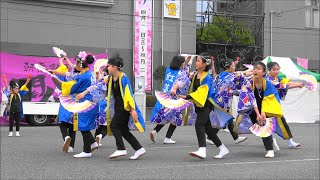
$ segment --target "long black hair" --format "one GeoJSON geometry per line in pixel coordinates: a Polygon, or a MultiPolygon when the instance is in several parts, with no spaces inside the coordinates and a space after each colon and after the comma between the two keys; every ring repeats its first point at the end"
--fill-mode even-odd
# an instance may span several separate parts
{"type": "Polygon", "coordinates": [[[174,56],[170,64],[170,69],[175,70],[179,70],[182,64],[185,62],[185,58],[181,56],[174,56]]]}

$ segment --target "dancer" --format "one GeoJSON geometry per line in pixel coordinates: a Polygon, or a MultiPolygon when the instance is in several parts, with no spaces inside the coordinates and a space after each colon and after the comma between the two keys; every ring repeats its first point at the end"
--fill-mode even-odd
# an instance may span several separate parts
{"type": "MultiPolygon", "coordinates": [[[[94,58],[91,54],[87,54],[87,53],[83,51],[79,53],[76,59],[76,69],[80,72],[78,76],[76,76],[74,81],[62,82],[60,80],[62,93],[63,96],[79,94],[86,90],[89,87],[94,84],[95,84],[95,80],[88,68],[88,66],[94,62],[94,58]]],[[[76,113],[74,115],[74,124],[73,122],[74,131],[81,131],[83,138],[84,145],[83,148],[83,152],[75,155],[72,157],[79,158],[83,158],[92,157],[92,151],[98,148],[98,144],[96,143],[94,138],[90,131],[95,128],[94,123],[96,117],[98,112],[98,106],[95,106],[94,108],[86,112],[76,113]]],[[[91,94],[87,94],[83,97],[77,95],[76,98],[79,102],[83,102],[86,100],[93,102],[93,97],[91,94]]]]}
{"type": "MultiPolygon", "coordinates": [[[[73,113],[65,109],[60,102],[59,110],[57,118],[59,125],[62,137],[64,141],[64,143],[62,147],[62,151],[67,153],[71,153],[74,152],[75,141],[76,137],[76,133],[73,129],[73,113]]],[[[76,69],[73,70],[73,73],[69,73],[68,68],[64,63],[65,60],[70,68],[71,69],[75,67],[74,66],[67,57],[65,57],[59,59],[59,64],[60,66],[55,70],[49,70],[49,72],[56,74],[60,81],[66,82],[75,80],[75,76],[79,75],[76,69]]],[[[53,81],[56,82],[58,81],[53,78],[53,81]]],[[[57,85],[60,86],[62,85],[57,85]]]]}
{"type": "Polygon", "coordinates": [[[107,106],[106,94],[107,92],[107,82],[109,77],[107,68],[106,67],[105,71],[99,71],[101,72],[97,74],[97,87],[100,91],[100,95],[101,95],[99,103],[99,112],[97,116],[97,118],[95,122],[96,128],[95,135],[95,139],[99,146],[100,147],[102,146],[101,141],[102,139],[106,137],[107,133],[107,129],[106,114],[105,110],[107,106]],[[99,79],[99,75],[101,77],[102,75],[102,78],[99,79]]]}
{"type": "MultiPolygon", "coordinates": [[[[254,66],[253,73],[252,85],[256,102],[256,104],[253,111],[248,112],[249,116],[243,116],[244,118],[240,120],[237,119],[236,126],[237,128],[241,122],[246,122],[248,117],[254,125],[256,122],[260,125],[265,125],[266,116],[272,116],[278,118],[283,115],[280,103],[279,95],[278,95],[277,91],[270,81],[266,80],[264,77],[266,74],[266,67],[264,63],[260,62],[256,62],[253,66],[254,66]]],[[[275,138],[272,138],[272,134],[270,136],[262,138],[265,148],[267,152],[265,156],[266,158],[270,158],[274,157],[274,153],[280,150],[275,138]]]]}
{"type": "MultiPolygon", "coordinates": [[[[203,159],[207,158],[206,157],[206,139],[205,135],[206,133],[209,137],[219,149],[220,151],[218,155],[214,156],[214,158],[221,158],[230,152],[228,150],[222,143],[217,135],[219,129],[212,127],[209,117],[210,112],[214,109],[213,104],[209,101],[212,101],[212,92],[214,95],[212,84],[212,77],[208,73],[210,66],[210,58],[204,54],[200,54],[197,59],[196,64],[196,68],[197,70],[193,76],[190,87],[189,94],[186,96],[181,95],[180,98],[191,100],[193,103],[195,108],[195,112],[197,115],[195,123],[195,128],[197,136],[199,148],[198,151],[190,152],[189,155],[203,159]]],[[[184,121],[188,121],[188,118],[190,110],[190,105],[187,111],[187,115],[184,121]]]]}
{"type": "Polygon", "coordinates": [[[213,82],[213,85],[216,93],[213,99],[214,104],[217,108],[217,110],[211,114],[212,125],[221,126],[222,128],[226,127],[226,122],[234,141],[235,144],[241,143],[247,139],[247,137],[242,137],[238,135],[238,134],[234,132],[234,125],[231,108],[232,107],[233,95],[238,95],[240,99],[238,106],[238,111],[243,111],[248,109],[252,107],[255,101],[250,82],[244,77],[240,73],[236,73],[235,70],[236,62],[231,60],[222,60],[220,64],[221,71],[219,75],[216,75],[213,68],[213,75],[215,78],[213,82]],[[244,104],[241,102],[245,102],[245,106],[241,106],[244,104]]]}
{"type": "MultiPolygon", "coordinates": [[[[247,137],[242,137],[238,135],[238,134],[234,132],[234,125],[233,118],[229,119],[229,117],[232,116],[231,108],[232,106],[232,101],[233,95],[239,95],[241,90],[241,98],[244,99],[247,97],[253,96],[252,90],[248,90],[248,86],[251,84],[239,73],[235,73],[236,62],[231,60],[222,60],[219,66],[221,70],[218,76],[215,71],[214,65],[212,65],[212,74],[214,78],[213,84],[216,93],[214,98],[213,98],[215,106],[218,108],[214,113],[212,113],[210,118],[212,121],[211,123],[214,125],[217,124],[213,121],[220,122],[219,121],[223,123],[222,128],[228,127],[230,133],[234,140],[235,144],[241,143],[247,139],[247,137]],[[231,115],[229,116],[217,116],[216,113],[218,112],[223,114],[225,113],[231,115]],[[227,126],[223,124],[228,121],[227,126]]],[[[207,138],[206,142],[210,144],[215,144],[211,140],[207,138]]],[[[248,103],[252,105],[253,100],[252,97],[248,103]]],[[[211,62],[214,64],[214,61],[211,62]]]]}
{"type": "MultiPolygon", "coordinates": [[[[189,56],[185,58],[181,56],[175,56],[172,60],[169,67],[167,67],[164,78],[164,83],[162,89],[163,93],[170,93],[175,99],[179,95],[186,95],[186,91],[190,84],[189,76],[189,72],[193,57],[189,56]],[[185,63],[188,64],[184,67],[185,63]]],[[[167,131],[166,136],[164,140],[164,144],[175,144],[176,142],[171,139],[173,133],[177,126],[179,126],[182,124],[181,111],[174,110],[170,110],[162,106],[159,101],[157,101],[153,110],[152,114],[150,118],[150,122],[158,124],[156,126],[150,134],[151,141],[156,142],[155,136],[161,129],[167,123],[171,123],[167,131]]]]}
{"type": "MultiPolygon", "coordinates": [[[[280,67],[278,63],[276,62],[269,62],[267,65],[269,72],[265,79],[267,79],[272,82],[272,83],[278,91],[280,99],[283,100],[284,100],[287,93],[287,90],[293,88],[301,88],[303,87],[303,83],[297,82],[292,82],[288,79],[279,77],[280,67]]],[[[286,130],[288,135],[289,136],[285,137],[280,136],[286,140],[289,148],[296,148],[301,146],[301,144],[299,143],[294,142],[292,138],[293,138],[291,131],[288,124],[287,124],[286,120],[282,115],[281,120],[283,125],[286,130]]]]}
{"type": "Polygon", "coordinates": [[[22,118],[24,118],[22,102],[22,97],[28,93],[29,91],[27,87],[30,81],[30,76],[28,75],[26,82],[19,90],[19,85],[14,81],[10,81],[9,86],[5,75],[3,73],[3,80],[6,88],[3,92],[7,97],[9,100],[8,106],[9,114],[9,135],[7,136],[12,137],[13,135],[13,129],[14,121],[16,124],[16,136],[19,137],[21,136],[19,132],[20,132],[20,122],[22,118]]]}
{"type": "Polygon", "coordinates": [[[129,128],[137,130],[140,132],[145,132],[145,126],[143,117],[139,109],[134,100],[133,95],[132,88],[129,79],[122,71],[124,65],[123,60],[118,54],[108,60],[108,70],[109,74],[107,96],[107,128],[109,136],[112,132],[116,140],[117,150],[112,154],[108,157],[111,159],[127,155],[127,153],[122,137],[126,139],[136,152],[129,158],[133,160],[137,159],[146,153],[145,149],[141,145],[135,137],[129,132],[129,128]],[[114,101],[114,114],[111,121],[110,107],[112,94],[114,101]]]}

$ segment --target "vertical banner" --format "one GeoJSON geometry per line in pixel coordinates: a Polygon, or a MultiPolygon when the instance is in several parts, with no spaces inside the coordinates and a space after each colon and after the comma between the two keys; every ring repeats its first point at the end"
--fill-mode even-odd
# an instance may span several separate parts
{"type": "Polygon", "coordinates": [[[137,80],[143,78],[145,82],[136,82],[136,84],[144,83],[144,91],[151,91],[151,81],[152,71],[151,64],[152,58],[151,60],[152,54],[152,0],[135,0],[134,5],[135,10],[134,15],[134,53],[134,75],[137,80]]]}
{"type": "Polygon", "coordinates": [[[164,17],[169,18],[180,18],[180,9],[181,11],[180,4],[180,0],[165,0],[163,1],[164,5],[163,3],[164,10],[163,8],[164,12],[163,13],[164,17]]]}
{"type": "Polygon", "coordinates": [[[297,58],[297,64],[307,70],[308,70],[308,59],[304,58],[297,58]]]}

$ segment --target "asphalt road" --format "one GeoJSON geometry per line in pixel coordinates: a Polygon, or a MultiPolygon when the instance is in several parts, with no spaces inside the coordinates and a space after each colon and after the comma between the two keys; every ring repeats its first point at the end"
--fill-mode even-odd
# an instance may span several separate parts
{"type": "MultiPolygon", "coordinates": [[[[135,132],[134,134],[148,152],[141,159],[137,160],[129,160],[129,158],[134,152],[132,148],[126,143],[128,152],[128,156],[112,160],[108,160],[108,156],[116,150],[114,137],[106,137],[103,141],[103,146],[94,152],[92,158],[84,159],[76,159],[72,156],[74,153],[63,153],[61,149],[63,141],[58,126],[44,127],[22,127],[21,132],[22,137],[8,137],[8,127],[1,127],[1,179],[319,179],[319,124],[290,124],[294,137],[294,141],[302,143],[302,147],[298,149],[289,149],[285,141],[276,135],[275,136],[281,149],[274,158],[268,159],[264,158],[265,152],[261,139],[253,135],[248,135],[248,140],[238,145],[234,144],[230,134],[225,132],[219,132],[219,136],[230,152],[224,159],[217,160],[212,157],[218,153],[217,147],[210,145],[207,146],[207,158],[203,160],[189,156],[188,152],[197,149],[197,142],[194,127],[178,127],[172,138],[178,143],[171,145],[166,145],[162,143],[168,126],[164,127],[157,137],[157,143],[152,143],[149,139],[149,132],[155,126],[147,123],[147,133],[139,133],[135,132]]],[[[76,141],[75,154],[82,151],[82,136],[78,131],[76,141]]]]}

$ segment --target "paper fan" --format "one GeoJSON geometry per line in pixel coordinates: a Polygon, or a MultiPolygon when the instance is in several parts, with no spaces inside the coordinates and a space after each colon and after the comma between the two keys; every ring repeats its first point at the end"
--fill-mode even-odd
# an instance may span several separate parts
{"type": "Polygon", "coordinates": [[[54,74],[53,74],[46,70],[46,68],[38,64],[34,64],[34,67],[38,70],[49,75],[54,78],[58,78],[57,79],[59,78],[54,74]]]}
{"type": "Polygon", "coordinates": [[[108,64],[108,59],[99,59],[95,62],[94,67],[94,72],[99,72],[99,71],[102,67],[106,67],[108,64]]]}
{"type": "Polygon", "coordinates": [[[156,91],[155,94],[157,99],[164,107],[175,110],[180,110],[184,109],[190,105],[191,105],[191,102],[187,100],[181,99],[181,98],[176,100],[174,99],[168,94],[158,91],[156,91]]]}
{"type": "Polygon", "coordinates": [[[52,50],[53,53],[58,57],[62,58],[67,56],[67,54],[62,50],[56,47],[53,47],[52,50]]]}
{"type": "Polygon", "coordinates": [[[96,105],[96,104],[90,101],[86,100],[84,102],[80,102],[80,103],[75,101],[71,96],[60,96],[60,102],[63,107],[70,112],[75,113],[80,113],[89,111],[93,109],[96,105]]]}
{"type": "Polygon", "coordinates": [[[316,78],[312,75],[308,73],[304,72],[300,72],[300,74],[299,75],[301,80],[306,81],[306,86],[309,90],[314,91],[316,91],[317,87],[317,82],[316,78]]]}
{"type": "Polygon", "coordinates": [[[244,64],[242,65],[251,70],[253,70],[253,65],[251,64],[244,64]]]}
{"type": "Polygon", "coordinates": [[[260,125],[256,123],[252,126],[249,128],[251,132],[257,136],[262,137],[268,137],[273,134],[276,130],[276,120],[273,116],[272,118],[267,118],[266,120],[266,124],[264,126],[260,126],[260,125]]]}

